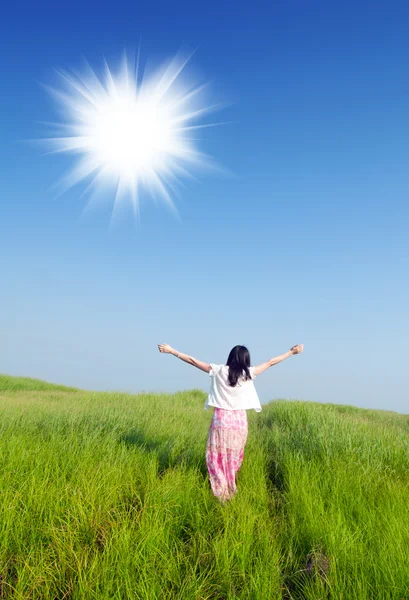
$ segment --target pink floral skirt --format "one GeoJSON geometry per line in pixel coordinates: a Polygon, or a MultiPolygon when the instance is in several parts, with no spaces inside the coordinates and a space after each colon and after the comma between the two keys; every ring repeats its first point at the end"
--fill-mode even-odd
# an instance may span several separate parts
{"type": "Polygon", "coordinates": [[[206,454],[206,460],[212,492],[219,500],[224,501],[229,499],[236,494],[236,475],[242,464],[248,431],[248,427],[246,410],[226,410],[215,407],[208,436],[206,454]]]}

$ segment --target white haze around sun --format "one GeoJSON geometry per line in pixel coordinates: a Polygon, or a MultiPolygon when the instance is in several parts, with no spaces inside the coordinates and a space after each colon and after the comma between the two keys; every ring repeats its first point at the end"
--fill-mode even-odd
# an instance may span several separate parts
{"type": "Polygon", "coordinates": [[[200,123],[205,115],[219,108],[219,105],[206,105],[206,85],[197,85],[183,75],[188,59],[177,56],[147,76],[139,77],[139,59],[132,61],[125,54],[120,67],[115,74],[105,61],[104,74],[100,78],[88,64],[81,74],[58,71],[61,87],[48,87],[60,110],[61,121],[54,124],[57,134],[44,140],[52,153],[69,153],[75,156],[74,164],[60,182],[63,191],[85,181],[89,181],[85,190],[95,201],[107,188],[114,189],[114,211],[129,201],[137,215],[141,192],[163,200],[175,211],[172,193],[184,177],[191,177],[196,168],[211,168],[216,166],[209,156],[199,151],[195,131],[213,125],[200,123]]]}

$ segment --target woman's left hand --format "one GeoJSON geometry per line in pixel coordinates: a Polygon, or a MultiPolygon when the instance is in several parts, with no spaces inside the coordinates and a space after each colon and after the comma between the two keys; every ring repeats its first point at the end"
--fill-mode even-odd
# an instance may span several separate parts
{"type": "Polygon", "coordinates": [[[158,348],[161,353],[172,353],[173,349],[170,345],[166,344],[160,344],[159,343],[158,348]]]}

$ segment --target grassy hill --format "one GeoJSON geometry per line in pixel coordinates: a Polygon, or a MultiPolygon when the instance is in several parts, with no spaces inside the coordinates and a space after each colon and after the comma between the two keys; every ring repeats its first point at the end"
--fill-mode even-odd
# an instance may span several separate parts
{"type": "Polygon", "coordinates": [[[224,507],[212,497],[207,479],[204,452],[211,413],[203,410],[204,395],[200,390],[169,395],[89,393],[33,380],[0,376],[0,599],[76,600],[85,599],[275,600],[306,599],[360,600],[409,599],[409,417],[389,412],[358,409],[349,406],[281,401],[272,402],[259,414],[249,412],[249,437],[236,498],[224,507]]]}

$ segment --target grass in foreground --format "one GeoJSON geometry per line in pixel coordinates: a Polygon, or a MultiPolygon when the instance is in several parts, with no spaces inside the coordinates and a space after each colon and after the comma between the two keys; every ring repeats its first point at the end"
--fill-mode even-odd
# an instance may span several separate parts
{"type": "Polygon", "coordinates": [[[212,496],[207,479],[204,452],[211,412],[203,411],[204,394],[200,390],[172,395],[131,395],[82,392],[31,380],[0,376],[0,598],[21,600],[136,599],[217,599],[304,600],[308,599],[361,600],[409,598],[409,417],[392,413],[358,409],[346,406],[276,401],[264,407],[261,414],[249,413],[249,436],[236,499],[223,507],[212,496]]]}

